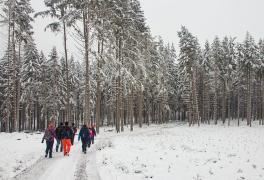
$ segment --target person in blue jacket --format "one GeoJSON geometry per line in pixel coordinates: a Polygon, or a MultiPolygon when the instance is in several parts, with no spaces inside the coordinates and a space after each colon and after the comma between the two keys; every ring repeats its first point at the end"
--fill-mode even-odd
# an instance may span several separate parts
{"type": "Polygon", "coordinates": [[[82,144],[82,151],[86,154],[87,145],[90,140],[90,133],[88,128],[87,125],[83,125],[79,133],[78,140],[79,142],[81,138],[82,144]]]}

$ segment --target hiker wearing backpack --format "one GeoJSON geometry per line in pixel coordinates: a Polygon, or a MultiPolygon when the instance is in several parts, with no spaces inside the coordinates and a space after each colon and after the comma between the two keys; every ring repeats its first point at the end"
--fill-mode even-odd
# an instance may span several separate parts
{"type": "Polygon", "coordinates": [[[56,129],[55,131],[57,139],[56,137],[56,141],[57,141],[56,147],[56,151],[57,153],[60,145],[60,152],[62,152],[63,144],[62,146],[62,141],[61,132],[63,128],[63,125],[65,124],[61,123],[60,124],[56,129]]]}
{"type": "Polygon", "coordinates": [[[92,137],[94,136],[93,133],[91,126],[88,127],[88,128],[90,136],[90,137],[87,143],[88,148],[90,148],[91,144],[92,137]]]}
{"type": "Polygon", "coordinates": [[[65,122],[65,126],[63,126],[61,133],[61,135],[63,147],[64,156],[67,156],[65,155],[69,156],[69,154],[71,146],[71,140],[73,135],[73,131],[72,130],[69,126],[69,123],[67,122],[65,122]]]}
{"type": "Polygon", "coordinates": [[[92,134],[91,135],[91,143],[94,144],[94,137],[96,136],[96,132],[95,127],[93,124],[90,129],[91,129],[92,134]]]}
{"type": "Polygon", "coordinates": [[[50,122],[47,129],[45,131],[44,135],[42,139],[42,142],[43,144],[45,139],[46,141],[46,146],[45,157],[47,157],[49,153],[49,158],[52,158],[52,151],[54,142],[54,138],[56,138],[55,130],[52,123],[50,122]]]}
{"type": "Polygon", "coordinates": [[[73,132],[73,136],[71,140],[71,144],[73,145],[74,144],[74,140],[76,132],[77,132],[77,128],[74,123],[72,123],[72,127],[71,127],[73,132]]]}
{"type": "Polygon", "coordinates": [[[90,132],[87,126],[84,124],[81,129],[79,133],[78,140],[79,142],[81,138],[82,144],[82,151],[86,154],[87,145],[90,140],[90,132]]]}

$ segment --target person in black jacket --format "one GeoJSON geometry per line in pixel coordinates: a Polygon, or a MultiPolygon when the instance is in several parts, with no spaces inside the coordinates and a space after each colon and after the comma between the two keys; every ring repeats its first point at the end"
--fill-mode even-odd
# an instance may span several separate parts
{"type": "Polygon", "coordinates": [[[63,146],[64,156],[67,156],[65,155],[69,156],[69,154],[71,146],[71,140],[73,135],[73,131],[72,130],[69,126],[69,123],[67,122],[65,122],[65,126],[62,128],[61,135],[63,146]]]}
{"type": "Polygon", "coordinates": [[[81,129],[79,133],[78,140],[79,142],[81,138],[82,144],[82,151],[86,154],[87,143],[90,141],[90,133],[88,127],[84,124],[81,129]]]}
{"type": "Polygon", "coordinates": [[[56,151],[57,153],[60,145],[60,152],[62,152],[62,147],[63,149],[62,143],[61,132],[64,124],[63,123],[59,123],[61,124],[57,127],[55,131],[57,139],[56,137],[56,141],[57,141],[56,147],[56,151]]]}

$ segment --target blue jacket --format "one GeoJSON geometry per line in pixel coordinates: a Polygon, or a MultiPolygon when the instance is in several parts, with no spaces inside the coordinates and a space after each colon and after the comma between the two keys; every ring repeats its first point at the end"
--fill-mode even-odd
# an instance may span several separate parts
{"type": "Polygon", "coordinates": [[[83,139],[81,140],[88,141],[90,138],[90,134],[89,130],[87,126],[83,126],[80,131],[79,133],[78,140],[83,139]]]}

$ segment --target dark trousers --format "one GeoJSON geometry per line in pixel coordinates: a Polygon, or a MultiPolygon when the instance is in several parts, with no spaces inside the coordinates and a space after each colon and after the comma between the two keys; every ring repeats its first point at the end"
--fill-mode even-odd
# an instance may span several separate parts
{"type": "Polygon", "coordinates": [[[90,137],[87,141],[87,145],[89,149],[91,145],[91,138],[90,137]]]}
{"type": "Polygon", "coordinates": [[[91,137],[91,144],[94,144],[94,137],[95,136],[91,137]]]}
{"type": "Polygon", "coordinates": [[[86,153],[87,143],[87,139],[81,139],[82,143],[82,151],[86,153]]]}
{"type": "Polygon", "coordinates": [[[52,156],[52,152],[54,141],[46,141],[46,156],[49,154],[50,159],[52,156]]]}
{"type": "Polygon", "coordinates": [[[57,141],[56,148],[56,152],[58,152],[59,148],[60,145],[60,152],[62,152],[63,148],[63,146],[61,140],[57,139],[56,140],[57,141]]]}

